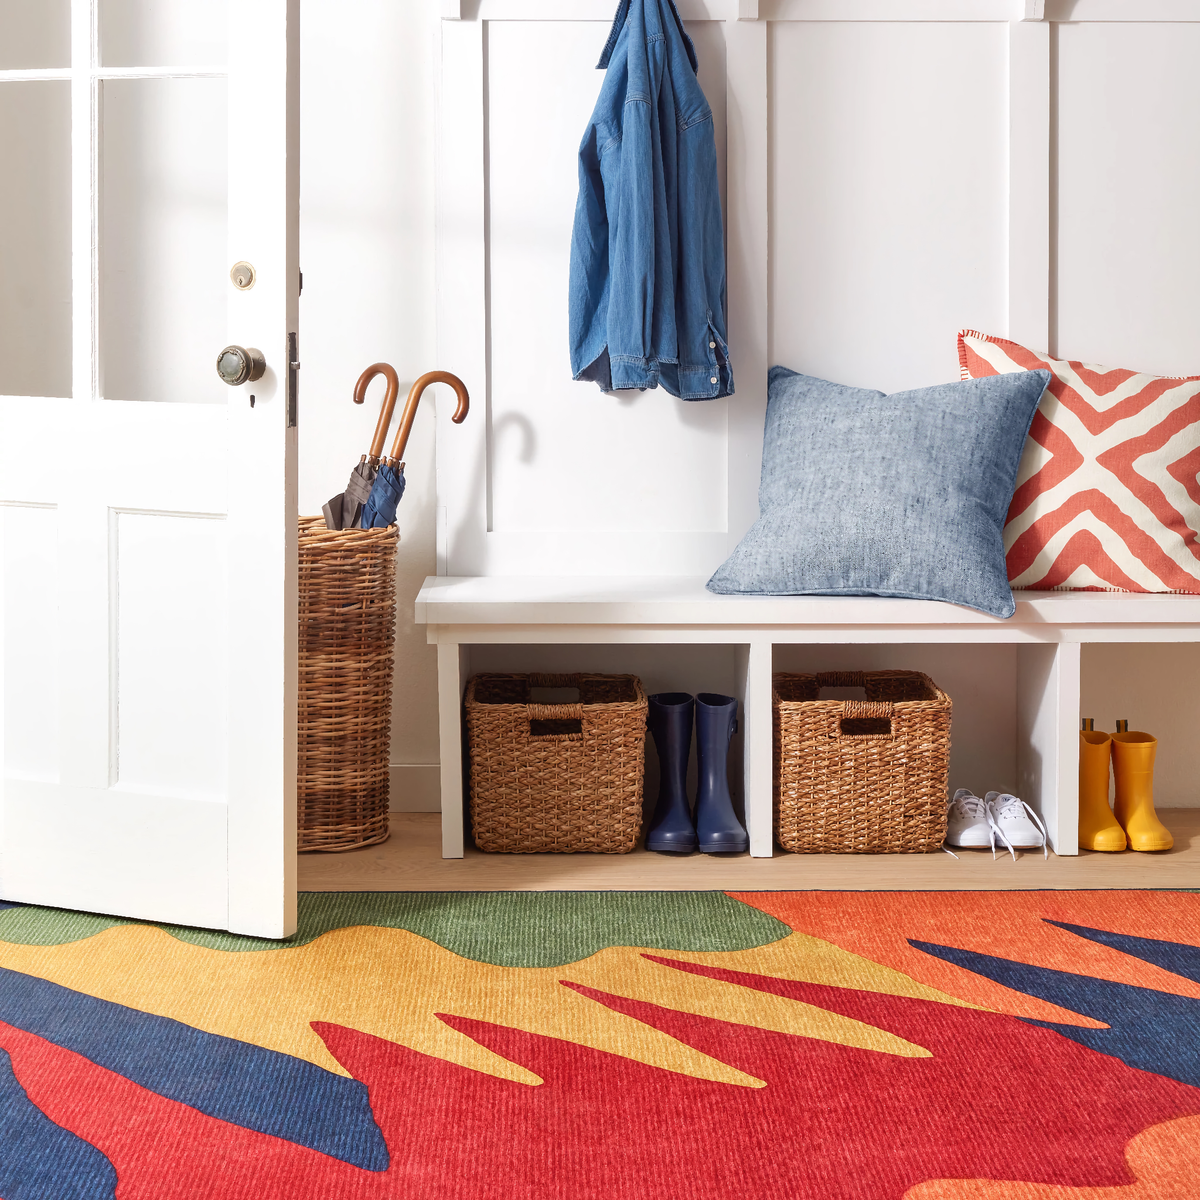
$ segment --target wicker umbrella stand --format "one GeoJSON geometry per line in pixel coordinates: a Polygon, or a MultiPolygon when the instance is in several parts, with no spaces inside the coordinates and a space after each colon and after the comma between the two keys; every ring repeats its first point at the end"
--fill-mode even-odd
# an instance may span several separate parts
{"type": "Polygon", "coordinates": [[[299,519],[298,851],[340,851],[381,842],[388,838],[388,766],[393,678],[396,593],[395,566],[398,533],[395,525],[373,529],[328,530],[322,517],[299,519]]]}

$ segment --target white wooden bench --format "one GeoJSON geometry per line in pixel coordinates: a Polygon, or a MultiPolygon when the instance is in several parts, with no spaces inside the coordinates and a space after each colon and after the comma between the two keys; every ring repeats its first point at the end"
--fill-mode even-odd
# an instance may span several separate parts
{"type": "MultiPolygon", "coordinates": [[[[489,649],[506,646],[727,646],[734,650],[734,691],[741,700],[743,786],[751,856],[772,855],[772,728],[771,675],[778,657],[804,646],[866,645],[1007,645],[1015,649],[1015,749],[1020,792],[1044,816],[1053,849],[1060,855],[1077,855],[1077,782],[1081,644],[1100,642],[1200,642],[1200,596],[1017,592],[1017,614],[1005,621],[945,603],[865,597],[736,597],[712,595],[697,577],[490,577],[428,577],[416,601],[416,622],[426,624],[429,642],[438,645],[443,857],[462,857],[464,837],[461,699],[465,682],[489,649]]],[[[573,669],[565,650],[561,670],[573,669]]]]}

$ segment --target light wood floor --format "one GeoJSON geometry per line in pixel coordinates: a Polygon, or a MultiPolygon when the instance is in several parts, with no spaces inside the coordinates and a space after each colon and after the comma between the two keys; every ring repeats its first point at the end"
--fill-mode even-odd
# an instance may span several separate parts
{"type": "Polygon", "coordinates": [[[676,859],[642,850],[626,855],[497,855],[468,848],[462,860],[440,858],[440,815],[435,813],[392,813],[392,835],[385,844],[339,854],[306,854],[299,856],[299,889],[305,891],[668,890],[1008,890],[1116,888],[1200,888],[1200,808],[1159,812],[1175,837],[1175,849],[1156,855],[1083,853],[1076,858],[1024,853],[1015,862],[1006,854],[993,861],[989,852],[961,851],[958,861],[943,853],[923,855],[792,855],[777,850],[773,858],[690,856],[676,859]]]}

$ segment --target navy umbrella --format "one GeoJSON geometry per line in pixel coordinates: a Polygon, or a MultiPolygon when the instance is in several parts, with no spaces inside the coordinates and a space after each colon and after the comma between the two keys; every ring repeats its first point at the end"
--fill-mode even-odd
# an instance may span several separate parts
{"type": "Polygon", "coordinates": [[[398,503],[402,497],[405,487],[404,463],[392,464],[393,460],[385,459],[376,474],[371,492],[362,509],[360,526],[364,529],[387,527],[395,522],[398,503]]]}
{"type": "Polygon", "coordinates": [[[361,525],[363,529],[384,527],[394,523],[398,504],[405,489],[404,463],[402,459],[411,430],[420,397],[428,386],[438,382],[449,384],[455,391],[458,402],[452,421],[459,425],[466,417],[469,410],[469,398],[466,387],[458,377],[448,372],[434,371],[422,375],[410,389],[390,457],[384,459],[376,474],[371,492],[362,510],[361,525]]]}
{"type": "Polygon", "coordinates": [[[398,395],[399,383],[396,370],[388,363],[376,363],[366,369],[356,383],[353,399],[356,404],[364,403],[367,386],[378,375],[382,374],[388,382],[383,404],[369,451],[352,471],[345,491],[329,500],[323,507],[327,528],[337,530],[360,527],[363,510],[371,495],[379,467],[380,458],[398,395]]]}

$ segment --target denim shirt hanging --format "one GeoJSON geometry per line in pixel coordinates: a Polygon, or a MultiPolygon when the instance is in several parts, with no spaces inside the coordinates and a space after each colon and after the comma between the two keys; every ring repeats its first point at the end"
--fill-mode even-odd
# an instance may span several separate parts
{"type": "Polygon", "coordinates": [[[569,310],[572,373],[575,379],[594,381],[604,390],[659,387],[684,400],[704,400],[733,395],[734,387],[726,340],[724,242],[712,113],[698,81],[695,51],[672,0],[622,0],[598,68],[608,72],[579,151],[579,188],[571,250],[569,310]]]}

